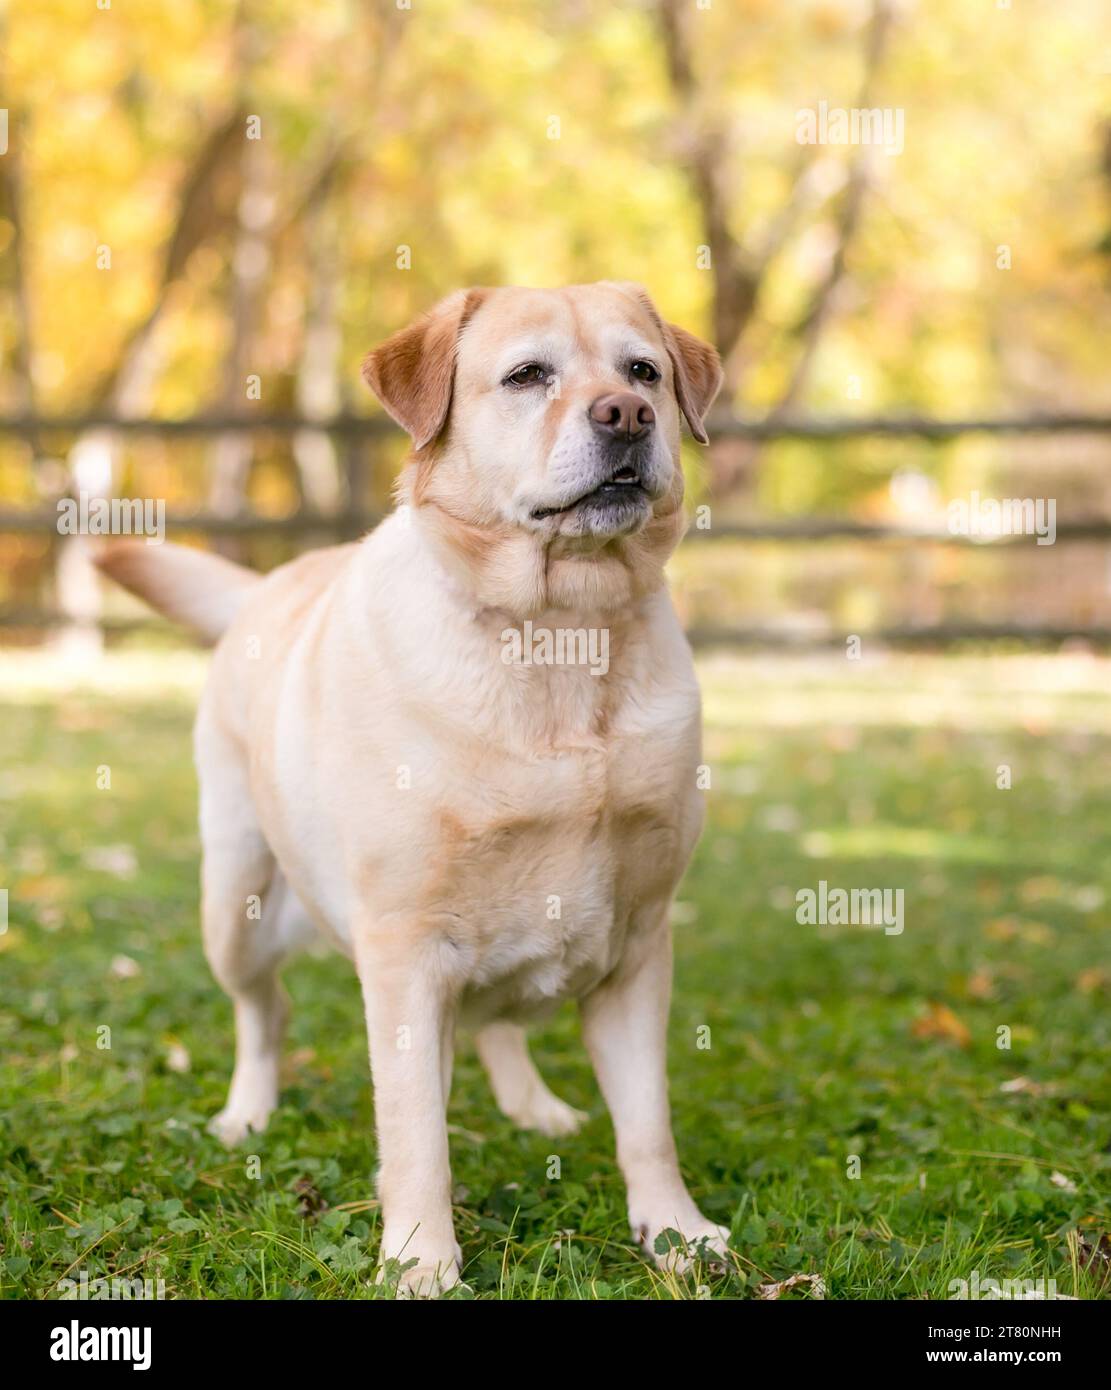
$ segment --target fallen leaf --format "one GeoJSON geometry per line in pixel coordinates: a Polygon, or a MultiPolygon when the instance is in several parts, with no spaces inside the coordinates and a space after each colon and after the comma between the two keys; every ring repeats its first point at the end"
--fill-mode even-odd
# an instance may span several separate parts
{"type": "Polygon", "coordinates": [[[63,897],[68,889],[67,881],[60,877],[48,875],[37,875],[19,880],[15,885],[14,896],[15,900],[25,899],[34,901],[43,900],[53,900],[63,897]]]}
{"type": "Polygon", "coordinates": [[[1053,1083],[1045,1083],[1036,1081],[1024,1076],[1018,1076],[1002,1083],[999,1088],[1001,1093],[1008,1094],[1026,1094],[1036,1097],[1051,1095],[1059,1088],[1053,1083]]]}
{"type": "Polygon", "coordinates": [[[1078,1248],[1081,1264],[1086,1267],[1093,1264],[1098,1265],[1111,1266],[1111,1237],[1105,1231],[1093,1242],[1083,1232],[1078,1232],[1078,1248]]]}
{"type": "Polygon", "coordinates": [[[967,981],[967,992],[973,998],[986,1000],[991,998],[995,992],[995,982],[991,971],[986,968],[979,968],[970,974],[967,981]]]}
{"type": "Polygon", "coordinates": [[[757,1295],[760,1300],[769,1301],[778,1299],[782,1293],[800,1285],[809,1286],[811,1298],[820,1300],[825,1298],[827,1290],[824,1281],[820,1275],[814,1274],[796,1273],[785,1280],[777,1282],[762,1284],[757,1287],[757,1295]]]}
{"type": "Polygon", "coordinates": [[[307,1176],[296,1179],[291,1188],[299,1197],[298,1208],[299,1215],[306,1218],[314,1218],[327,1207],[327,1202],[316,1188],[311,1179],[307,1176]]]}
{"type": "Polygon", "coordinates": [[[1105,1232],[1099,1235],[1094,1242],[1079,1230],[1075,1234],[1078,1264],[1095,1277],[1101,1289],[1106,1287],[1111,1278],[1111,1237],[1105,1232]]]}
{"type": "Polygon", "coordinates": [[[966,1048],[971,1044],[972,1036],[968,1028],[947,1005],[932,1000],[927,1007],[927,1012],[913,1021],[911,1029],[913,1036],[920,1039],[937,1039],[952,1042],[962,1048],[966,1048]]]}
{"type": "Polygon", "coordinates": [[[984,926],[984,934],[993,940],[1004,941],[1012,940],[1019,930],[1015,918],[1007,916],[989,920],[984,926]]]}

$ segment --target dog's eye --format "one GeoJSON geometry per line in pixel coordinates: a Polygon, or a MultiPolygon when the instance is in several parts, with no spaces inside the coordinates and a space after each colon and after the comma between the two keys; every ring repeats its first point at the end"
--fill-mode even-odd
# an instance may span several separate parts
{"type": "Polygon", "coordinates": [[[546,379],[547,371],[540,363],[529,363],[518,368],[505,379],[505,384],[516,386],[527,386],[541,383],[546,379]]]}
{"type": "Polygon", "coordinates": [[[636,379],[651,385],[660,379],[660,374],[657,368],[650,362],[639,360],[631,363],[630,374],[636,379]]]}

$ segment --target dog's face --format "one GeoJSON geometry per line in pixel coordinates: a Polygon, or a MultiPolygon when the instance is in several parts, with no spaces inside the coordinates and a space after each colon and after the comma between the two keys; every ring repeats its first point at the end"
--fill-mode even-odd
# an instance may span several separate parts
{"type": "Polygon", "coordinates": [[[522,542],[544,551],[548,563],[605,556],[628,563],[629,541],[642,537],[629,553],[642,556],[648,545],[668,552],[678,538],[682,480],[679,462],[680,413],[685,415],[694,435],[705,443],[703,420],[722,380],[716,352],[698,339],[662,321],[644,290],[634,285],[605,282],[556,290],[502,289],[459,291],[367,357],[364,374],[387,409],[411,434],[416,448],[407,486],[410,502],[435,507],[468,531],[483,533],[522,553],[522,542]]]}

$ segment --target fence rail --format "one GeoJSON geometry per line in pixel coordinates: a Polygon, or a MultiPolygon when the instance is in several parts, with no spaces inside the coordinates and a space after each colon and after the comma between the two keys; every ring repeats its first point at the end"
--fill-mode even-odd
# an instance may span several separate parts
{"type": "MultiPolygon", "coordinates": [[[[1035,544],[1035,537],[1024,534],[968,535],[934,527],[861,522],[848,518],[819,516],[754,522],[716,523],[709,529],[690,528],[683,543],[723,540],[764,541],[782,543],[834,540],[963,546],[981,549],[1035,544]]],[[[287,515],[268,516],[246,513],[229,516],[208,512],[166,514],[166,531],[223,536],[294,535],[351,532],[359,536],[379,523],[385,514],[358,510],[327,513],[302,510],[287,515]]],[[[58,512],[51,510],[0,510],[0,534],[52,534],[58,530],[58,512]]],[[[1111,540],[1111,518],[1058,522],[1055,528],[1056,541],[1111,540]]]]}
{"type": "MultiPolygon", "coordinates": [[[[947,419],[922,416],[803,417],[776,414],[756,419],[721,416],[711,417],[707,425],[711,438],[739,437],[764,442],[782,438],[810,439],[820,441],[862,437],[915,437],[941,441],[969,434],[1005,435],[1046,433],[1069,434],[1111,434],[1111,415],[1095,413],[1035,413],[1022,416],[976,417],[947,419]]],[[[209,414],[175,418],[155,417],[122,417],[96,412],[51,416],[19,414],[0,418],[0,434],[23,436],[53,433],[73,434],[101,430],[130,434],[180,435],[240,432],[287,434],[313,430],[341,437],[370,438],[400,434],[397,426],[386,417],[343,414],[317,420],[295,415],[235,413],[209,414]]]]}
{"type": "MultiPolygon", "coordinates": [[[[1007,642],[1031,646],[1056,646],[1071,641],[1088,643],[1100,647],[1111,647],[1111,627],[998,623],[973,624],[946,623],[926,625],[894,625],[853,635],[874,647],[917,648],[948,647],[962,643],[1007,642]]],[[[741,628],[715,625],[697,625],[687,629],[687,637],[693,649],[734,648],[764,648],[797,653],[827,649],[844,651],[849,635],[830,628],[826,630],[760,627],[741,628]]],[[[0,629],[53,630],[73,625],[73,617],[55,610],[13,609],[0,612],[0,629]]],[[[132,618],[101,617],[95,625],[106,633],[120,635],[139,632],[166,632],[167,622],[153,616],[132,618]]]]}

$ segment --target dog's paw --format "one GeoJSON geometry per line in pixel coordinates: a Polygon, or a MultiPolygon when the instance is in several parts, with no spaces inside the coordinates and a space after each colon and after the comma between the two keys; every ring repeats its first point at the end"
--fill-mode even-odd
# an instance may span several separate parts
{"type": "Polygon", "coordinates": [[[208,1131],[229,1148],[241,1143],[250,1133],[260,1133],[265,1130],[271,1113],[271,1108],[263,1105],[242,1108],[229,1105],[211,1119],[207,1127],[208,1131]]]}
{"type": "Polygon", "coordinates": [[[573,1134],[588,1120],[589,1116],[560,1099],[548,1090],[531,1095],[524,1104],[515,1108],[509,1117],[519,1128],[536,1131],[546,1136],[555,1137],[573,1134]]]}
{"type": "Polygon", "coordinates": [[[459,1266],[453,1262],[448,1267],[420,1265],[404,1272],[398,1282],[396,1296],[400,1299],[433,1299],[461,1285],[459,1266]]]}
{"type": "Polygon", "coordinates": [[[715,1274],[725,1273],[731,1263],[729,1245],[731,1230],[700,1217],[697,1221],[683,1222],[681,1230],[673,1223],[642,1223],[634,1226],[634,1236],[645,1252],[650,1254],[661,1271],[678,1275],[688,1275],[698,1264],[715,1274]]]}
{"type": "Polygon", "coordinates": [[[453,1253],[438,1260],[407,1261],[389,1260],[377,1271],[376,1282],[393,1287],[394,1296],[399,1299],[435,1299],[460,1285],[461,1253],[457,1245],[453,1253]]]}

